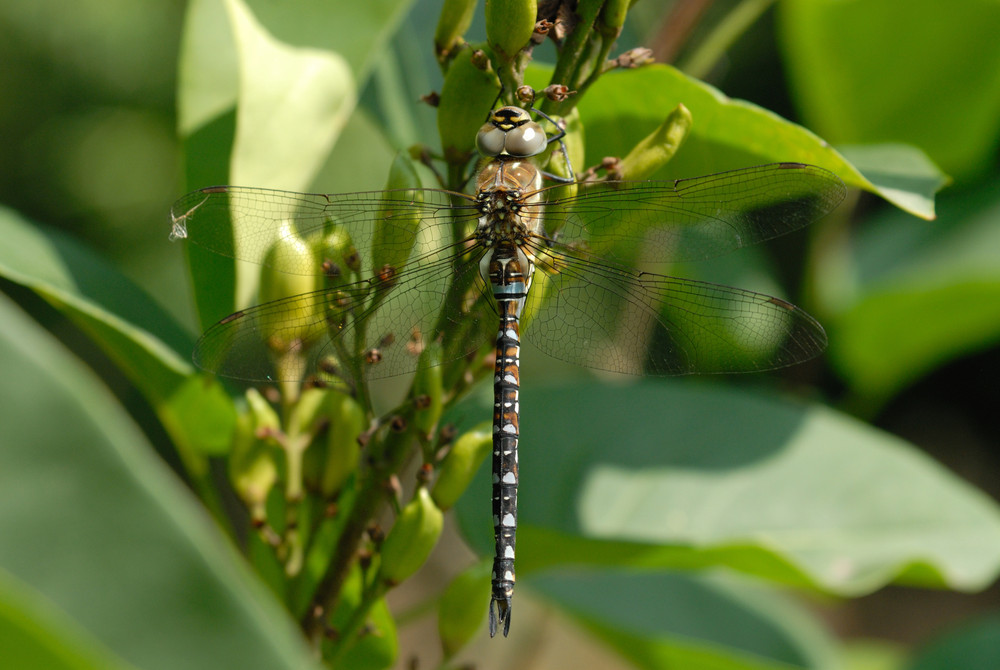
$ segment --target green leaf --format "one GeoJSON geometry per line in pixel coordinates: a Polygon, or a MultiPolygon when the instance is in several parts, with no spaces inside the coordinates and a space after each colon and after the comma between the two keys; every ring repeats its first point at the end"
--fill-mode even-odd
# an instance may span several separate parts
{"type": "Polygon", "coordinates": [[[230,0],[195,0],[188,5],[180,54],[179,109],[179,128],[182,136],[187,136],[236,106],[239,93],[239,57],[230,24],[232,10],[253,13],[266,33],[287,46],[335,53],[347,66],[357,91],[364,85],[386,44],[405,16],[414,0],[374,0],[362,3],[333,3],[311,0],[291,4],[252,0],[238,5],[230,0]],[[336,53],[329,48],[336,45],[336,53]]]}
{"type": "MultiPolygon", "coordinates": [[[[354,110],[360,88],[388,38],[410,4],[408,0],[384,0],[362,3],[330,3],[317,0],[295,3],[243,2],[239,0],[198,0],[189,6],[182,47],[178,96],[180,133],[185,142],[187,185],[190,189],[223,183],[304,191],[322,166],[354,110]]],[[[201,322],[204,327],[250,301],[256,284],[255,269],[193,249],[190,258],[193,284],[201,322]]]]}
{"type": "MultiPolygon", "coordinates": [[[[587,144],[586,150],[588,163],[596,163],[606,156],[623,156],[638,142],[660,125],[677,104],[682,103],[690,110],[694,122],[684,144],[667,166],[655,174],[654,178],[683,178],[770,162],[802,162],[826,168],[837,174],[846,184],[875,193],[907,211],[926,218],[934,217],[923,196],[924,184],[916,195],[905,191],[906,183],[894,184],[895,188],[885,189],[871,180],[819,137],[807,130],[749,102],[728,98],[716,89],[667,66],[654,65],[632,70],[610,73],[602,77],[579,103],[587,144]]],[[[534,82],[540,82],[543,76],[533,72],[534,82]]]]}
{"type": "Polygon", "coordinates": [[[1000,615],[994,614],[969,622],[963,623],[960,628],[951,631],[928,645],[906,666],[907,670],[949,670],[953,668],[961,668],[965,670],[992,670],[1000,665],[1000,615]]]}
{"type": "Polygon", "coordinates": [[[239,95],[237,101],[236,132],[231,160],[230,179],[233,183],[296,190],[306,187],[334,143],[356,103],[356,86],[349,65],[341,55],[333,51],[293,46],[276,39],[240,0],[226,0],[236,45],[239,68],[239,95]]]}
{"type": "Polygon", "coordinates": [[[230,401],[217,382],[194,377],[192,365],[187,361],[194,341],[156,302],[104,260],[63,233],[32,224],[10,210],[0,209],[0,236],[6,241],[0,247],[0,275],[33,290],[65,315],[98,344],[148,400],[171,435],[189,468],[204,470],[207,466],[200,457],[206,453],[218,453],[226,448],[235,422],[235,413],[230,401]]]}
{"type": "Polygon", "coordinates": [[[909,145],[891,144],[876,144],[872,145],[845,145],[837,147],[840,153],[866,176],[887,199],[897,204],[905,212],[930,214],[922,218],[934,218],[935,208],[934,198],[936,193],[951,182],[951,178],[942,173],[920,149],[909,145]]]}
{"type": "Polygon", "coordinates": [[[687,670],[714,669],[812,668],[835,667],[836,655],[832,642],[806,613],[786,599],[759,585],[717,574],[694,576],[658,573],[604,571],[540,576],[530,581],[532,591],[555,602],[588,630],[617,650],[639,668],[658,669],[683,668],[687,670]]]}
{"type": "MultiPolygon", "coordinates": [[[[832,330],[830,354],[833,363],[847,381],[858,400],[863,399],[869,408],[878,406],[904,387],[953,358],[990,347],[1000,338],[1000,202],[995,181],[988,180],[975,189],[945,195],[941,201],[941,219],[929,225],[891,211],[871,220],[857,233],[852,256],[855,265],[847,270],[856,282],[839,299],[843,304],[829,324],[832,330]]],[[[818,278],[820,285],[835,285],[834,276],[818,278]]]]}
{"type": "Polygon", "coordinates": [[[839,144],[900,142],[918,146],[946,171],[963,179],[978,174],[993,162],[1000,129],[1000,52],[1000,6],[993,0],[961,0],[945,3],[935,0],[843,2],[839,0],[786,0],[779,4],[778,32],[795,95],[808,122],[829,141],[839,144]]]}
{"type": "MultiPolygon", "coordinates": [[[[0,299],[0,364],[6,373],[0,378],[0,422],[4,427],[0,461],[0,574],[8,575],[76,624],[66,636],[75,645],[78,631],[89,636],[125,662],[148,670],[186,668],[310,668],[314,665],[291,620],[248,572],[240,559],[185,490],[154,455],[148,442],[99,381],[4,297],[0,299]]],[[[21,613],[7,619],[41,621],[24,607],[21,613]]],[[[58,627],[48,635],[64,637],[58,627]]]]}
{"type": "MultiPolygon", "coordinates": [[[[851,596],[866,593],[892,582],[973,590],[987,586],[1000,570],[1000,511],[985,497],[898,439],[820,406],[801,406],[763,395],[692,383],[646,383],[620,387],[590,383],[544,388],[523,384],[521,399],[521,439],[517,568],[519,577],[546,568],[576,564],[624,568],[697,569],[720,565],[773,580],[851,596]]],[[[471,542],[484,556],[492,552],[489,524],[489,474],[486,467],[456,508],[471,542]]]]}
{"type": "Polygon", "coordinates": [[[51,604],[39,593],[28,588],[0,569],[0,649],[3,649],[4,663],[13,668],[43,668],[50,670],[127,670],[132,667],[113,654],[51,604]]]}

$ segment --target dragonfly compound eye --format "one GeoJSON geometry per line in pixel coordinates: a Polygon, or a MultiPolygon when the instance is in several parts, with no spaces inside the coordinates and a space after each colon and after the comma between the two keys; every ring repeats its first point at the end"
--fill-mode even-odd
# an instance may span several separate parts
{"type": "Polygon", "coordinates": [[[539,124],[534,122],[527,122],[507,132],[505,140],[505,149],[508,154],[517,157],[525,157],[534,156],[542,152],[546,147],[548,140],[543,130],[539,124]]]}
{"type": "Polygon", "coordinates": [[[477,134],[476,141],[477,147],[482,155],[494,157],[500,155],[504,150],[506,132],[497,127],[491,123],[486,123],[481,128],[477,134]]]}

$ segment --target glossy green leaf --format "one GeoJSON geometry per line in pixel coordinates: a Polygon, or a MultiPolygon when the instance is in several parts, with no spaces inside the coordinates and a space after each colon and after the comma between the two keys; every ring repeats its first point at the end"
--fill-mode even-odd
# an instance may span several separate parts
{"type": "MultiPolygon", "coordinates": [[[[920,192],[912,194],[905,191],[906,183],[887,190],[861,172],[822,139],[803,127],[790,122],[767,110],[745,101],[728,98],[716,89],[667,66],[648,66],[639,69],[610,73],[602,77],[580,101],[579,106],[587,140],[587,162],[592,165],[607,156],[623,156],[644,137],[660,125],[677,104],[684,104],[691,112],[693,124],[682,148],[665,167],[655,174],[654,178],[683,178],[771,162],[800,162],[816,165],[834,171],[846,184],[873,192],[914,214],[927,218],[933,217],[932,203],[927,203],[922,183],[920,192]]],[[[535,73],[534,83],[542,82],[545,76],[535,73]]]]}
{"type": "MultiPolygon", "coordinates": [[[[849,595],[866,593],[892,582],[975,590],[990,584],[1000,570],[1000,513],[994,503],[898,439],[820,406],[802,406],[764,395],[693,383],[665,382],[618,386],[593,383],[545,388],[524,384],[521,397],[519,516],[517,567],[519,577],[547,568],[579,564],[624,568],[696,569],[719,565],[778,581],[849,595]]],[[[483,555],[490,554],[488,467],[456,506],[471,542],[483,555]]]]}
{"type": "Polygon", "coordinates": [[[868,178],[876,187],[879,193],[905,211],[917,214],[925,218],[932,218],[935,213],[935,194],[951,182],[951,178],[942,173],[920,149],[909,145],[889,144],[837,146],[840,153],[868,178]]]}
{"type": "MultiPolygon", "coordinates": [[[[74,623],[74,630],[89,636],[126,663],[142,669],[309,668],[314,665],[291,620],[257,582],[188,493],[152,453],[152,447],[98,379],[6,299],[0,297],[0,364],[6,372],[0,379],[0,422],[4,426],[0,449],[0,569],[74,623]]],[[[26,610],[16,618],[22,622],[33,614],[26,610]]]]}
{"type": "Polygon", "coordinates": [[[194,339],[144,292],[97,255],[62,233],[31,224],[10,210],[0,210],[0,236],[6,241],[0,247],[0,272],[5,278],[30,288],[69,318],[95,341],[146,397],[175,441],[187,465],[199,469],[207,466],[200,463],[204,453],[218,453],[227,448],[235,417],[231,402],[218,383],[193,376],[193,366],[188,362],[194,339]]]}
{"type": "MultiPolygon", "coordinates": [[[[940,219],[932,223],[916,222],[906,216],[891,212],[870,220],[853,241],[854,266],[850,270],[855,282],[838,297],[830,297],[831,309],[840,313],[831,321],[831,359],[857,395],[876,405],[951,358],[990,347],[1000,336],[1000,198],[995,182],[987,181],[977,188],[943,196],[940,219]]],[[[834,277],[819,277],[819,285],[835,285],[834,277]]]]}
{"type": "Polygon", "coordinates": [[[966,177],[982,172],[994,159],[1000,132],[1000,45],[995,36],[1000,32],[1000,5],[993,0],[959,0],[945,3],[934,0],[917,0],[903,4],[892,0],[872,0],[849,2],[838,0],[786,0],[780,3],[778,30],[795,95],[810,125],[832,143],[907,143],[921,148],[948,173],[966,177]]]}
{"type": "Polygon", "coordinates": [[[832,642],[806,613],[786,599],[758,585],[720,575],[691,576],[665,573],[603,571],[599,573],[583,572],[540,576],[529,581],[533,592],[555,602],[586,629],[611,646],[639,668],[701,670],[719,668],[746,670],[835,667],[836,654],[832,642]]]}

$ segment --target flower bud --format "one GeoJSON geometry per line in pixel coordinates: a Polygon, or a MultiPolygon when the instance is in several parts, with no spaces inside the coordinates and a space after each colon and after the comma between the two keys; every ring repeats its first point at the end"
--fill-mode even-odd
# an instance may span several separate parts
{"type": "Polygon", "coordinates": [[[320,480],[320,490],[324,497],[331,498],[337,493],[347,479],[357,468],[360,457],[360,446],[357,439],[365,427],[365,412],[353,397],[341,392],[330,392],[327,397],[327,412],[330,422],[326,443],[326,452],[322,476],[320,480]]]}
{"type": "MultiPolygon", "coordinates": [[[[259,296],[262,303],[314,292],[319,288],[316,277],[319,266],[309,245],[299,237],[288,221],[283,221],[277,240],[268,251],[263,262],[261,273],[259,296]]],[[[290,352],[298,351],[318,333],[316,323],[321,320],[321,313],[314,301],[302,300],[300,304],[302,313],[296,315],[293,326],[288,320],[275,320],[262,323],[262,335],[269,348],[279,359],[290,352]]],[[[279,378],[294,378],[295,373],[285,374],[279,369],[279,378]]],[[[282,365],[291,363],[286,360],[282,365]]]]}
{"type": "Polygon", "coordinates": [[[341,223],[337,221],[331,221],[328,225],[328,230],[322,235],[314,246],[314,253],[325,279],[324,286],[328,288],[346,285],[357,280],[357,273],[360,267],[360,259],[347,228],[341,223]]]}
{"type": "MultiPolygon", "coordinates": [[[[546,167],[547,171],[559,177],[566,179],[577,176],[574,172],[585,164],[585,155],[584,132],[578,108],[574,107],[562,120],[565,125],[565,134],[560,142],[550,142],[546,167]],[[564,156],[562,148],[563,144],[567,150],[564,156]],[[567,166],[567,157],[569,162],[567,166]]],[[[548,199],[554,201],[574,196],[578,190],[578,184],[575,182],[555,187],[550,193],[548,199]]],[[[559,130],[546,121],[542,124],[546,131],[550,135],[559,130]]],[[[558,230],[558,224],[545,228],[549,234],[555,234],[558,230]]]]}
{"type": "Polygon", "coordinates": [[[480,561],[458,575],[448,586],[442,596],[439,605],[438,627],[445,660],[450,659],[476,634],[484,619],[487,611],[483,606],[490,598],[490,589],[491,559],[480,561]]]}
{"type": "Polygon", "coordinates": [[[265,503],[278,478],[278,470],[275,450],[267,441],[258,437],[261,431],[278,430],[278,419],[273,409],[254,388],[246,392],[251,411],[238,416],[234,435],[233,448],[228,461],[229,474],[234,490],[250,511],[252,524],[263,525],[266,521],[265,503]]]}
{"type": "Polygon", "coordinates": [[[445,0],[439,18],[434,38],[435,52],[440,62],[445,62],[453,56],[456,49],[462,42],[461,37],[470,26],[477,3],[477,0],[445,0]]]}
{"type": "Polygon", "coordinates": [[[435,502],[442,510],[450,509],[458,500],[470,483],[492,446],[492,427],[490,423],[484,423],[460,436],[454,443],[442,462],[432,495],[435,502]]]}
{"type": "Polygon", "coordinates": [[[486,0],[485,9],[487,40],[491,48],[499,58],[508,62],[513,60],[520,50],[527,46],[533,34],[537,18],[537,0],[486,0]]]}
{"type": "Polygon", "coordinates": [[[416,572],[424,563],[435,546],[443,527],[443,513],[434,503],[425,487],[419,487],[413,499],[402,510],[381,547],[381,563],[379,571],[379,579],[390,586],[400,583],[416,572]]]}
{"type": "Polygon", "coordinates": [[[606,0],[601,8],[595,23],[595,29],[607,40],[616,40],[620,33],[626,17],[627,12],[631,4],[631,0],[606,0]]]}
{"type": "Polygon", "coordinates": [[[414,417],[414,425],[424,435],[428,435],[438,423],[443,410],[443,373],[441,365],[442,347],[441,342],[435,339],[427,343],[421,353],[417,371],[413,384],[413,398],[419,398],[423,396],[427,397],[427,403],[416,410],[414,417]]]}
{"type": "Polygon", "coordinates": [[[685,139],[693,123],[691,113],[683,104],[679,104],[668,116],[661,126],[648,136],[639,142],[620,163],[617,168],[617,178],[631,180],[644,179],[664,165],[671,159],[685,139]]]}
{"type": "Polygon", "coordinates": [[[411,190],[420,188],[420,180],[412,161],[406,152],[398,152],[392,164],[375,227],[372,251],[372,267],[377,273],[380,269],[388,267],[398,272],[407,262],[416,242],[418,228],[421,222],[419,207],[410,207],[409,203],[422,201],[421,190],[411,190]]]}
{"type": "Polygon", "coordinates": [[[499,80],[487,61],[485,70],[474,65],[473,56],[477,50],[467,47],[461,50],[452,62],[445,76],[438,107],[438,128],[446,161],[454,165],[464,164],[475,150],[475,138],[500,90],[499,80]]]}

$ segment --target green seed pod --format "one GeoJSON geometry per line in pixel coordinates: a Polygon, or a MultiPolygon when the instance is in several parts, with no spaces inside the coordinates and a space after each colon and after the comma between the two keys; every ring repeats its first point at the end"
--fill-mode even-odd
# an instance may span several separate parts
{"type": "Polygon", "coordinates": [[[413,191],[421,186],[420,180],[412,161],[407,153],[399,152],[392,163],[377,221],[372,250],[372,268],[377,274],[383,268],[390,267],[397,271],[405,265],[413,249],[421,220],[419,216],[419,208],[409,207],[409,203],[422,201],[421,191],[413,191]]]}
{"type": "Polygon", "coordinates": [[[492,424],[484,423],[462,435],[457,439],[444,459],[434,486],[432,495],[437,506],[443,510],[448,510],[454,505],[467,488],[481,464],[492,448],[492,424]]]}
{"type": "Polygon", "coordinates": [[[639,142],[620,163],[617,170],[621,179],[635,180],[646,178],[669,161],[680,147],[692,126],[693,120],[690,112],[683,104],[679,104],[668,116],[661,126],[648,136],[639,142]]]}
{"type": "Polygon", "coordinates": [[[331,221],[328,225],[328,229],[318,240],[314,246],[314,254],[319,263],[325,279],[324,287],[334,287],[346,285],[357,280],[357,272],[360,266],[360,258],[347,229],[341,222],[331,221]]]}
{"type": "Polygon", "coordinates": [[[324,388],[310,387],[302,391],[291,408],[286,425],[287,440],[285,446],[290,453],[297,448],[305,452],[301,455],[303,481],[312,488],[318,487],[322,469],[321,447],[312,444],[319,422],[325,417],[326,403],[326,395],[331,392],[324,388]]]}
{"type": "Polygon", "coordinates": [[[280,429],[280,421],[277,414],[271,404],[255,389],[251,388],[245,393],[250,413],[253,419],[252,427],[254,431],[276,431],[280,429]]]}
{"type": "MultiPolygon", "coordinates": [[[[573,170],[573,176],[577,176],[574,171],[581,168],[585,163],[585,152],[584,131],[578,108],[574,107],[562,120],[565,125],[566,133],[562,139],[569,161],[568,167],[559,142],[553,142],[548,150],[548,160],[545,170],[559,177],[567,178],[571,176],[570,166],[573,170]]],[[[578,186],[575,182],[554,188],[547,198],[550,200],[557,200],[575,195],[578,190],[578,186]]],[[[546,121],[543,126],[549,136],[558,130],[546,121]]],[[[558,226],[550,226],[545,229],[552,235],[558,231],[558,226]]]]}
{"type": "Polygon", "coordinates": [[[288,418],[287,433],[294,434],[311,433],[315,431],[317,422],[324,416],[326,396],[329,392],[325,389],[312,387],[305,390],[301,393],[296,404],[292,409],[288,418]]]}
{"type": "Polygon", "coordinates": [[[512,61],[521,49],[527,46],[533,34],[537,18],[537,0],[486,0],[485,11],[487,38],[488,43],[498,57],[507,62],[512,61]]]}
{"type": "Polygon", "coordinates": [[[474,65],[473,56],[478,50],[465,46],[456,56],[446,73],[438,107],[438,128],[446,161],[454,165],[463,165],[474,153],[476,136],[500,90],[500,84],[496,74],[487,62],[486,70],[474,65]]]}
{"type": "Polygon", "coordinates": [[[266,521],[265,505],[268,495],[278,479],[278,471],[275,449],[265,440],[258,439],[257,435],[260,430],[277,430],[279,421],[273,409],[254,388],[246,392],[251,412],[238,415],[232,451],[228,460],[229,474],[234,490],[250,511],[252,523],[259,526],[266,521]]]}
{"type": "Polygon", "coordinates": [[[439,602],[438,627],[445,661],[449,659],[464,647],[480,628],[486,615],[486,610],[482,605],[489,600],[490,590],[491,558],[475,564],[461,573],[448,585],[439,602]]]}
{"type": "Polygon", "coordinates": [[[439,62],[445,62],[452,57],[455,50],[462,42],[461,38],[470,26],[477,3],[477,0],[445,0],[441,12],[434,37],[435,49],[439,62]]]}
{"type": "Polygon", "coordinates": [[[353,397],[341,392],[330,392],[327,397],[326,407],[330,423],[327,435],[325,459],[320,484],[320,490],[324,497],[331,498],[336,494],[350,475],[357,469],[361,448],[358,442],[358,438],[365,427],[365,412],[353,397]]]}
{"type": "Polygon", "coordinates": [[[379,579],[391,587],[400,583],[416,572],[424,563],[435,546],[443,527],[443,513],[434,503],[425,487],[420,487],[411,501],[402,510],[381,547],[381,563],[379,571],[379,579]]]}
{"type": "MultiPolygon", "coordinates": [[[[316,276],[319,267],[312,249],[292,228],[290,222],[285,221],[279,233],[278,239],[267,252],[261,272],[259,295],[261,303],[313,292],[319,288],[316,276]]],[[[303,312],[296,321],[300,326],[293,326],[284,320],[263,323],[262,334],[270,349],[279,356],[297,348],[317,334],[315,324],[320,315],[307,313],[307,307],[303,306],[303,312]]]]}
{"type": "Polygon", "coordinates": [[[416,411],[413,420],[416,427],[423,435],[428,435],[438,423],[443,410],[443,373],[441,365],[442,345],[438,340],[432,340],[425,345],[413,384],[413,397],[418,399],[426,396],[427,403],[419,406],[416,411]]]}
{"type": "Polygon", "coordinates": [[[595,23],[595,28],[606,40],[613,40],[617,38],[621,32],[631,0],[607,0],[602,6],[595,23]]]}

